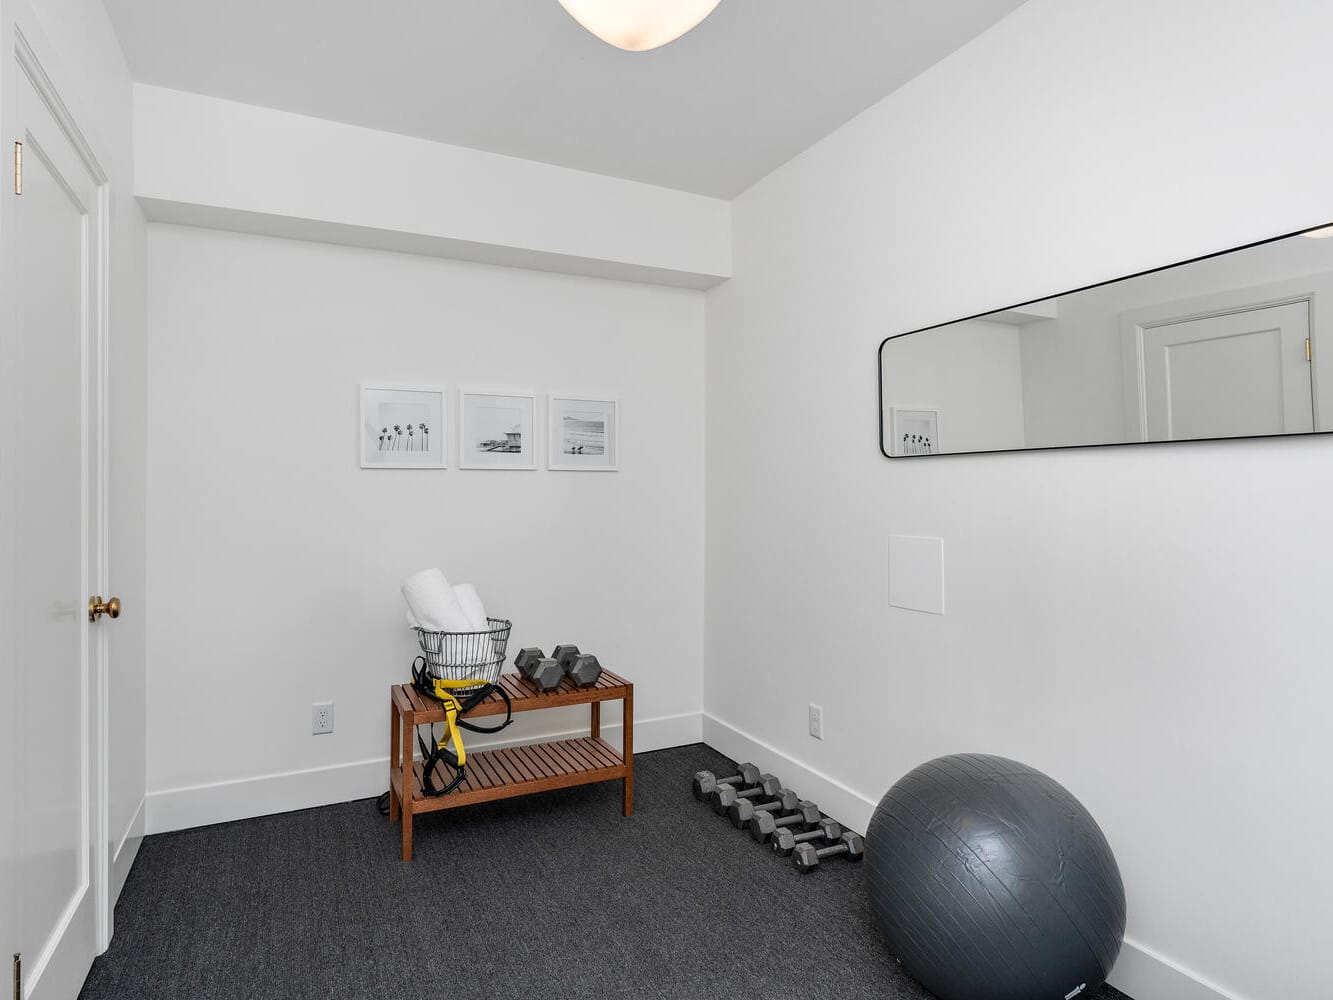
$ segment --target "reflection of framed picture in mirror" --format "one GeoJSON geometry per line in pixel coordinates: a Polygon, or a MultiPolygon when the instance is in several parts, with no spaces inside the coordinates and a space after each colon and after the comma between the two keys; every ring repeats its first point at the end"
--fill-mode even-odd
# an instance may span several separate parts
{"type": "Polygon", "coordinates": [[[440,387],[430,387],[367,383],[359,386],[360,416],[358,428],[360,463],[361,468],[409,469],[413,468],[442,469],[446,467],[445,423],[445,390],[440,387]]]}
{"type": "Polygon", "coordinates": [[[921,456],[940,453],[939,422],[939,413],[937,409],[896,407],[891,409],[890,450],[893,457],[921,456]]]}
{"type": "Polygon", "coordinates": [[[459,467],[463,469],[487,469],[536,470],[535,439],[535,395],[530,393],[508,393],[460,390],[460,434],[459,467]]]}
{"type": "Polygon", "coordinates": [[[618,405],[615,399],[566,395],[551,395],[549,402],[548,429],[549,440],[548,468],[553,470],[576,471],[616,471],[618,467],[618,405]]]}

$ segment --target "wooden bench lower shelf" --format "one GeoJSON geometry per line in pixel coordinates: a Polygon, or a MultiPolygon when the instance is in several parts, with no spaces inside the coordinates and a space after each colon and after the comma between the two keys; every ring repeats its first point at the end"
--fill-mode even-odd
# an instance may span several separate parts
{"type": "MultiPolygon", "coordinates": [[[[584,737],[547,743],[538,743],[467,753],[466,781],[450,794],[428,798],[423,792],[421,760],[414,761],[412,785],[412,811],[417,814],[561,788],[624,778],[625,762],[618,750],[599,738],[584,737]]],[[[452,775],[443,764],[437,764],[435,782],[437,789],[452,780],[452,775]]],[[[390,775],[394,794],[401,798],[402,771],[396,770],[390,775]]]]}
{"type": "MultiPolygon", "coordinates": [[[[512,673],[501,676],[498,683],[511,700],[513,713],[574,705],[589,705],[590,736],[467,752],[466,780],[449,794],[428,797],[423,792],[422,762],[413,758],[415,726],[443,721],[444,714],[438,703],[421,696],[408,685],[395,685],[391,690],[390,819],[402,824],[402,859],[412,860],[412,819],[414,815],[579,785],[615,780],[623,781],[623,815],[633,814],[633,683],[606,671],[596,684],[587,688],[575,688],[567,678],[554,691],[540,692],[531,681],[512,673]],[[601,702],[622,701],[623,753],[601,738],[601,702]]],[[[503,699],[495,693],[475,708],[469,717],[501,714],[505,708],[503,699]]],[[[436,764],[435,787],[446,786],[454,776],[443,763],[436,764]]]]}

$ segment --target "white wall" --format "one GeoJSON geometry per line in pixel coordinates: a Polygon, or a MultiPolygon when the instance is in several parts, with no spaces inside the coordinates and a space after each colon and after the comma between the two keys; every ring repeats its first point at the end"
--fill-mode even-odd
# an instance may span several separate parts
{"type": "MultiPolygon", "coordinates": [[[[636,683],[637,749],[699,740],[702,681],[704,462],[703,302],[702,293],[155,224],[149,228],[150,452],[150,575],[149,829],[160,830],[375,794],[387,787],[388,685],[405,679],[414,649],[397,586],[414,570],[439,564],[455,582],[474,581],[491,610],[516,622],[509,648],[575,641],[636,683]],[[616,394],[622,407],[620,473],[360,470],[356,451],[357,383],[369,379],[503,389],[616,394]],[[335,700],[335,734],[311,737],[311,702],[335,700]]],[[[587,727],[587,710],[529,713],[504,734],[509,739],[587,727]]],[[[451,439],[455,433],[456,396],[451,396],[451,439]]]]}
{"type": "Polygon", "coordinates": [[[1333,219],[1333,138],[1320,128],[1333,88],[1326,70],[1333,5],[1309,2],[1032,0],[993,29],[750,189],[735,202],[735,278],[708,293],[708,583],[705,735],[724,749],[748,755],[862,824],[878,796],[909,768],[934,755],[971,749],[1009,755],[1044,769],[1076,792],[1102,824],[1121,862],[1130,901],[1129,941],[1113,979],[1139,1000],[1322,998],[1333,876],[1308,839],[1333,826],[1327,771],[1332,754],[1327,583],[1333,536],[1326,503],[1333,484],[1333,441],[1325,438],[891,462],[877,452],[875,351],[882,337],[1333,219]],[[886,534],[943,536],[947,615],[920,615],[886,606],[886,534]],[[806,701],[825,706],[825,741],[806,736],[806,701]]]}
{"type": "Polygon", "coordinates": [[[139,84],[135,90],[136,191],[155,220],[399,250],[477,261],[698,288],[710,287],[730,274],[730,203],[721,199],[214,98],[139,84]]]}

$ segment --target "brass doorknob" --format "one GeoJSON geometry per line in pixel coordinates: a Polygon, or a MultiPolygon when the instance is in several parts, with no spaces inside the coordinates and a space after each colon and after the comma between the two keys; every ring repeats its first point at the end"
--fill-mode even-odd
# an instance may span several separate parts
{"type": "Polygon", "coordinates": [[[121,611],[121,603],[118,597],[112,597],[104,602],[102,597],[100,595],[89,598],[88,617],[90,622],[95,622],[101,615],[107,615],[113,619],[117,619],[121,611]]]}

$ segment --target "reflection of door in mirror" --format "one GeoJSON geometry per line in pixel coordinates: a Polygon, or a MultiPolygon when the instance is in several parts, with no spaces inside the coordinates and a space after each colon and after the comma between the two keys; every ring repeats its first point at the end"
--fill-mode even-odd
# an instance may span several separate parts
{"type": "Polygon", "coordinates": [[[1284,304],[1235,309],[1223,313],[1164,321],[1140,330],[1142,352],[1139,382],[1141,440],[1160,441],[1312,433],[1315,425],[1310,360],[1310,312],[1308,299],[1284,304]]]}

